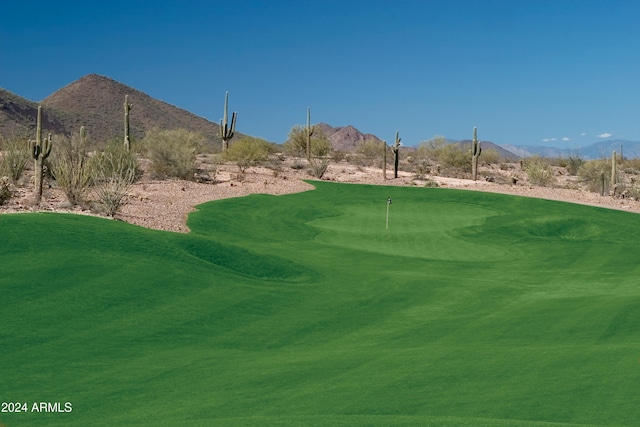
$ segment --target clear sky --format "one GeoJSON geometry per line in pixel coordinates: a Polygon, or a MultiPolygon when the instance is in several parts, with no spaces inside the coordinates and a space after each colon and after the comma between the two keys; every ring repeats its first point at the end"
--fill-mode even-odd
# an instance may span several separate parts
{"type": "Polygon", "coordinates": [[[238,131],[282,143],[293,125],[306,123],[306,107],[311,106],[312,121],[338,126],[350,125],[391,142],[398,129],[405,145],[415,145],[438,134],[453,139],[470,139],[475,125],[480,139],[502,144],[545,145],[572,148],[593,143],[601,138],[640,139],[640,1],[540,0],[388,0],[329,0],[121,1],[0,1],[0,87],[36,102],[90,72],[106,76],[217,123],[221,117],[225,91],[230,91],[230,109],[238,112],[238,131]]]}

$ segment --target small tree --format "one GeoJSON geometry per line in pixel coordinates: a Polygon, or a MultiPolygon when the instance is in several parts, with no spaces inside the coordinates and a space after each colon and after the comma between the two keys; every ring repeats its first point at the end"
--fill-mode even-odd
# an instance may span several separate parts
{"type": "MultiPolygon", "coordinates": [[[[288,154],[295,157],[306,157],[306,147],[307,143],[306,136],[306,129],[299,125],[293,126],[288,135],[288,139],[283,145],[284,151],[288,154]]],[[[311,145],[315,139],[315,138],[311,138],[311,145]]],[[[319,136],[316,133],[316,138],[319,136]]]]}
{"type": "Polygon", "coordinates": [[[362,159],[364,164],[368,166],[372,165],[376,165],[380,164],[382,167],[381,158],[385,154],[381,148],[380,143],[377,139],[373,138],[365,138],[364,140],[360,141],[356,147],[356,152],[362,159]]]}
{"type": "Polygon", "coordinates": [[[266,160],[269,154],[270,148],[270,144],[265,140],[258,138],[245,136],[237,141],[232,145],[228,147],[224,154],[225,160],[235,162],[241,173],[244,173],[247,168],[258,164],[266,160]]]}
{"type": "Polygon", "coordinates": [[[433,139],[421,142],[417,150],[416,154],[419,160],[431,159],[437,162],[444,168],[450,168],[467,172],[471,172],[471,165],[468,159],[468,153],[457,144],[448,143],[444,136],[435,136],[433,139]]]}
{"type": "Polygon", "coordinates": [[[201,147],[204,142],[204,138],[201,134],[183,129],[165,130],[160,130],[156,128],[149,131],[144,137],[143,142],[150,160],[152,161],[152,172],[154,176],[161,178],[166,178],[171,177],[188,180],[192,180],[196,171],[196,151],[201,147]]]}
{"type": "MultiPolygon", "coordinates": [[[[316,178],[321,178],[328,168],[330,161],[330,156],[332,151],[332,147],[331,143],[320,129],[316,129],[310,141],[309,173],[316,178]]],[[[289,134],[289,138],[284,145],[284,150],[291,155],[298,157],[302,157],[306,156],[307,138],[306,129],[296,124],[291,130],[289,134]]]]}
{"type": "Polygon", "coordinates": [[[311,143],[311,154],[309,162],[311,175],[320,180],[327,170],[330,163],[330,157],[332,149],[332,146],[329,140],[320,131],[319,134],[311,143]]]}

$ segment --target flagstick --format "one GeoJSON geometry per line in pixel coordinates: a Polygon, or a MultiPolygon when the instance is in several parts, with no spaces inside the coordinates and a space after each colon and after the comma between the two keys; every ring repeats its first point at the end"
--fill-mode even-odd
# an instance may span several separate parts
{"type": "Polygon", "coordinates": [[[389,225],[389,203],[387,203],[386,216],[386,228],[388,231],[389,225]]]}
{"type": "Polygon", "coordinates": [[[387,201],[386,218],[386,228],[388,231],[389,227],[389,207],[391,203],[391,198],[389,197],[387,201]]]}

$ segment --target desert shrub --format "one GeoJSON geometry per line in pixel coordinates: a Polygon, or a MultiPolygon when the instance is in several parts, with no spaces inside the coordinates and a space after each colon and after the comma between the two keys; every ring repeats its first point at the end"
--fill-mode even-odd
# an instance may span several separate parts
{"type": "Polygon", "coordinates": [[[625,171],[625,173],[629,174],[636,175],[640,173],[640,158],[626,158],[620,163],[620,168],[625,171]]]}
{"type": "Polygon", "coordinates": [[[320,179],[322,178],[328,169],[330,162],[330,158],[326,157],[319,157],[315,158],[311,158],[308,171],[314,177],[320,179]]]}
{"type": "Polygon", "coordinates": [[[602,195],[606,194],[609,190],[611,178],[611,160],[601,159],[599,160],[591,160],[583,163],[578,170],[578,175],[588,188],[590,191],[598,193],[602,195]]]}
{"type": "Polygon", "coordinates": [[[330,163],[331,147],[331,143],[322,135],[315,140],[312,140],[311,149],[311,155],[309,161],[309,167],[308,172],[314,177],[320,179],[326,172],[330,163]]]}
{"type": "Polygon", "coordinates": [[[436,181],[429,179],[430,180],[426,180],[424,184],[424,187],[429,188],[435,188],[439,187],[439,185],[436,181]]]}
{"type": "Polygon", "coordinates": [[[128,193],[132,185],[139,173],[139,166],[134,154],[127,150],[123,144],[111,144],[106,147],[104,151],[96,154],[92,159],[92,172],[93,182],[97,198],[105,213],[110,216],[114,216],[125,202],[128,193]]]}
{"type": "Polygon", "coordinates": [[[495,164],[499,163],[502,159],[501,155],[500,154],[497,149],[493,148],[492,148],[485,150],[483,149],[481,152],[481,156],[479,157],[480,161],[486,164],[495,164]]]}
{"type": "Polygon", "coordinates": [[[221,155],[216,154],[212,154],[208,153],[205,158],[205,161],[203,161],[203,166],[204,172],[206,172],[210,180],[215,183],[217,179],[217,175],[219,171],[219,166],[221,162],[221,155]]]}
{"type": "Polygon", "coordinates": [[[78,204],[82,201],[91,183],[91,168],[88,153],[88,144],[86,136],[82,133],[74,134],[69,138],[65,136],[56,136],[53,141],[53,146],[51,158],[51,163],[52,173],[56,180],[58,187],[62,189],[69,202],[73,204],[78,204]]]}
{"type": "MultiPolygon", "coordinates": [[[[287,141],[283,144],[283,148],[286,153],[292,156],[299,157],[306,157],[306,143],[307,145],[306,131],[305,127],[296,124],[289,133],[287,141]]],[[[315,155],[317,156],[319,152],[327,150],[325,155],[328,155],[331,150],[331,144],[320,129],[316,128],[311,137],[311,156],[315,155]]]]}
{"type": "Polygon", "coordinates": [[[471,156],[465,149],[456,144],[452,144],[447,142],[445,137],[441,136],[436,136],[431,140],[420,143],[416,152],[417,159],[430,159],[436,161],[445,168],[452,168],[467,172],[471,172],[471,156]]]}
{"type": "Polygon", "coordinates": [[[332,159],[333,162],[337,163],[341,161],[346,159],[346,154],[344,151],[340,150],[333,150],[332,155],[331,153],[332,159]]]}
{"type": "Polygon", "coordinates": [[[576,154],[572,154],[567,157],[566,162],[566,168],[568,173],[573,176],[577,175],[578,171],[584,162],[584,161],[580,156],[576,154]]]}
{"type": "Polygon", "coordinates": [[[17,182],[22,175],[31,156],[29,149],[29,144],[26,138],[13,137],[7,139],[0,137],[0,149],[1,153],[0,166],[0,176],[7,176],[13,183],[17,182]]]}
{"type": "Polygon", "coordinates": [[[524,164],[524,168],[529,180],[529,182],[535,185],[546,186],[550,186],[556,181],[551,167],[548,160],[540,157],[531,157],[526,160],[524,164]]]}
{"type": "Polygon", "coordinates": [[[386,144],[374,139],[369,138],[365,139],[358,144],[355,151],[361,157],[363,166],[370,166],[374,165],[378,166],[382,166],[382,160],[384,152],[382,151],[386,149],[386,144]]]}
{"type": "Polygon", "coordinates": [[[6,176],[2,176],[4,177],[0,177],[0,205],[3,205],[6,201],[12,197],[12,192],[10,188],[10,178],[6,176]]]}
{"type": "Polygon", "coordinates": [[[270,144],[265,140],[258,138],[245,136],[232,144],[230,144],[224,155],[225,160],[235,162],[241,173],[244,173],[247,168],[258,164],[266,160],[269,154],[270,148],[270,144]]]}
{"type": "Polygon", "coordinates": [[[152,163],[151,171],[154,177],[161,178],[176,178],[188,180],[193,180],[196,169],[196,153],[199,148],[204,142],[204,138],[201,134],[183,129],[166,130],[152,129],[145,136],[142,142],[145,148],[148,157],[152,163]]]}

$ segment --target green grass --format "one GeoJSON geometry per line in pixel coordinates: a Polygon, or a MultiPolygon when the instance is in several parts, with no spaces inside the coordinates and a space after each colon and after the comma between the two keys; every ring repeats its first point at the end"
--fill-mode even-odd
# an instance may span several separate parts
{"type": "Polygon", "coordinates": [[[288,196],[256,195],[207,203],[189,217],[190,235],[153,231],[110,220],[62,214],[20,214],[0,216],[0,402],[72,402],[72,413],[0,413],[0,422],[10,426],[90,426],[333,425],[534,426],[573,425],[636,425],[640,417],[640,262],[640,215],[549,201],[444,189],[403,188],[315,183],[317,190],[288,196]],[[385,230],[386,197],[391,197],[389,230],[385,230]]]}

